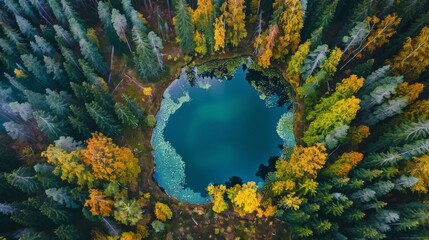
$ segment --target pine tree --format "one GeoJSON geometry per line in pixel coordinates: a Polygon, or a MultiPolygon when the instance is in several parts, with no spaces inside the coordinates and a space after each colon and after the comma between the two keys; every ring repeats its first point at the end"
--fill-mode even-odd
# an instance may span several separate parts
{"type": "Polygon", "coordinates": [[[152,80],[158,76],[160,68],[158,64],[157,59],[149,42],[147,35],[143,33],[134,26],[132,30],[133,35],[133,39],[136,45],[136,50],[134,53],[134,62],[139,73],[142,77],[147,79],[152,80]]]}
{"type": "Polygon", "coordinates": [[[15,15],[16,21],[21,32],[28,38],[32,38],[37,34],[37,30],[36,29],[28,20],[24,18],[19,15],[15,15]]]}
{"type": "Polygon", "coordinates": [[[56,18],[61,24],[62,25],[67,25],[67,21],[66,17],[63,12],[62,6],[59,4],[58,0],[47,0],[47,2],[49,5],[53,13],[56,18]]]}
{"type": "Polygon", "coordinates": [[[391,117],[400,113],[402,113],[403,109],[407,104],[408,102],[408,98],[406,97],[401,97],[397,98],[391,99],[378,106],[374,108],[374,111],[370,114],[366,116],[366,120],[364,122],[369,125],[374,125],[383,120],[387,118],[391,117]]]}
{"type": "Polygon", "coordinates": [[[138,127],[139,121],[139,120],[134,114],[127,106],[117,102],[115,105],[115,112],[116,114],[123,124],[125,124],[134,128],[138,127]]]}
{"type": "Polygon", "coordinates": [[[74,45],[75,43],[75,42],[71,34],[66,30],[60,26],[58,25],[54,25],[53,27],[55,31],[56,35],[56,39],[58,43],[59,42],[60,45],[63,44],[69,47],[74,45]]]}
{"type": "Polygon", "coordinates": [[[118,37],[124,42],[126,42],[130,52],[132,52],[131,47],[129,43],[128,39],[126,35],[127,25],[127,21],[124,15],[120,14],[120,13],[117,9],[113,9],[112,11],[111,18],[112,23],[118,37]]]}
{"type": "Polygon", "coordinates": [[[63,91],[59,92],[60,93],[50,90],[51,89],[46,89],[46,101],[48,104],[52,112],[53,113],[57,116],[61,116],[66,117],[69,113],[69,106],[72,100],[72,98],[70,95],[63,91]]]}
{"type": "Polygon", "coordinates": [[[26,55],[21,55],[21,59],[23,62],[25,67],[39,80],[43,87],[44,86],[49,86],[49,80],[46,73],[46,69],[45,68],[37,58],[31,54],[24,54],[26,55]]]}
{"type": "Polygon", "coordinates": [[[60,120],[58,120],[57,116],[53,115],[50,114],[44,111],[35,111],[33,114],[34,117],[40,130],[47,136],[51,139],[56,139],[60,136],[64,134],[64,124],[65,123],[60,120]]]}
{"type": "Polygon", "coordinates": [[[108,72],[108,68],[97,48],[93,43],[89,41],[85,38],[81,38],[79,42],[80,49],[82,54],[89,63],[90,63],[92,67],[96,69],[99,74],[104,75],[108,72]]]}
{"type": "Polygon", "coordinates": [[[115,135],[121,132],[121,129],[119,125],[117,125],[116,121],[113,116],[112,116],[96,102],[94,100],[93,102],[85,104],[86,109],[89,114],[95,121],[102,131],[107,135],[115,135]]]}
{"type": "MultiPolygon", "coordinates": [[[[175,20],[175,24],[176,40],[179,44],[182,50],[185,54],[189,54],[193,52],[195,48],[195,45],[193,35],[193,30],[194,28],[191,15],[187,8],[189,8],[185,0],[179,0],[176,2],[175,20]]],[[[135,30],[132,31],[135,32],[135,30]]]]}
{"type": "Polygon", "coordinates": [[[323,0],[315,3],[318,3],[316,4],[313,3],[314,7],[309,13],[309,16],[305,18],[305,22],[303,30],[303,36],[310,41],[315,45],[321,44],[322,37],[331,23],[334,17],[338,4],[338,0],[329,1],[323,0]]]}
{"type": "Polygon", "coordinates": [[[40,184],[35,177],[33,169],[29,167],[21,167],[9,173],[5,173],[5,178],[8,183],[24,192],[29,194],[34,193],[40,189],[40,184]]]}
{"type": "Polygon", "coordinates": [[[46,72],[53,75],[53,79],[59,82],[62,86],[66,87],[68,82],[63,69],[60,62],[59,62],[53,58],[47,57],[49,56],[44,56],[43,59],[45,64],[46,72]]]}
{"type": "Polygon", "coordinates": [[[148,33],[148,40],[150,45],[152,49],[152,51],[155,55],[157,60],[159,69],[163,70],[164,66],[162,58],[163,54],[161,52],[163,48],[162,39],[154,32],[152,31],[148,33]]]}

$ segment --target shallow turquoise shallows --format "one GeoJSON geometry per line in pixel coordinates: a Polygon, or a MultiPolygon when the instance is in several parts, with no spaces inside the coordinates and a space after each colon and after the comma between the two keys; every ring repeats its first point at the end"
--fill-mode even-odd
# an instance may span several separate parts
{"type": "Polygon", "coordinates": [[[184,71],[179,79],[173,82],[165,92],[161,107],[156,117],[157,123],[152,139],[156,167],[154,178],[158,183],[168,194],[181,200],[193,203],[203,203],[207,202],[206,186],[210,183],[222,184],[233,176],[238,176],[245,181],[262,181],[255,175],[261,163],[267,163],[268,157],[282,154],[279,146],[285,143],[286,137],[292,138],[279,132],[279,124],[289,124],[291,129],[292,123],[285,120],[287,110],[286,106],[278,107],[275,100],[277,96],[266,96],[256,90],[245,78],[248,71],[240,67],[230,80],[197,76],[192,87],[184,71]]]}

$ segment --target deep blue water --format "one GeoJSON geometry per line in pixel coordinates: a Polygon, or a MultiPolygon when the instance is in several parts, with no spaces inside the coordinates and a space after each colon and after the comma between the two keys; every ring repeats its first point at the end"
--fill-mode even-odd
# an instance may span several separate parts
{"type": "Polygon", "coordinates": [[[240,67],[232,79],[220,81],[216,79],[205,80],[212,86],[207,89],[177,84],[168,91],[173,96],[187,90],[191,100],[182,104],[169,118],[164,131],[164,137],[175,149],[182,158],[185,164],[186,186],[197,192],[205,194],[205,189],[209,183],[223,183],[233,176],[238,176],[245,181],[262,181],[254,175],[261,163],[267,163],[268,157],[281,154],[278,145],[284,143],[276,131],[277,124],[282,114],[286,112],[286,107],[267,107],[267,102],[260,99],[258,92],[245,80],[246,72],[240,67]]]}

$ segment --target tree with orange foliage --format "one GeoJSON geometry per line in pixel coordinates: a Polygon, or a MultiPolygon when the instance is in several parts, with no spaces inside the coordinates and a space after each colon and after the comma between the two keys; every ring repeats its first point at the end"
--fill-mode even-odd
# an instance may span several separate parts
{"type": "Polygon", "coordinates": [[[396,97],[408,96],[408,104],[412,103],[416,100],[417,100],[421,92],[422,92],[424,88],[424,84],[420,83],[409,84],[408,82],[404,82],[400,84],[399,84],[396,89],[396,97]]]}
{"type": "Polygon", "coordinates": [[[396,34],[396,28],[399,24],[401,20],[396,14],[391,14],[387,15],[381,21],[377,16],[367,17],[366,21],[370,27],[370,32],[366,38],[363,41],[360,46],[349,53],[348,57],[350,57],[348,62],[346,64],[355,58],[362,58],[365,53],[372,53],[378,48],[389,42],[389,40],[392,36],[396,34]]]}
{"type": "Polygon", "coordinates": [[[219,51],[224,49],[225,45],[225,31],[226,33],[225,27],[225,23],[223,19],[223,16],[220,16],[216,18],[214,25],[214,38],[215,42],[214,47],[214,51],[219,51]]]}
{"type": "Polygon", "coordinates": [[[270,66],[271,62],[270,63],[271,58],[273,55],[273,49],[275,45],[275,41],[277,36],[279,32],[279,29],[277,24],[272,24],[274,25],[270,25],[269,29],[263,34],[261,36],[259,39],[260,42],[258,43],[255,42],[255,46],[262,46],[262,48],[259,52],[258,59],[258,63],[261,67],[266,68],[270,66]]]}
{"type": "Polygon", "coordinates": [[[365,138],[369,137],[370,133],[369,127],[365,125],[361,125],[357,127],[351,127],[348,131],[347,137],[345,141],[345,142],[349,143],[352,147],[357,147],[357,145],[361,143],[365,138]]]}
{"type": "Polygon", "coordinates": [[[165,204],[160,202],[156,202],[155,207],[155,208],[154,212],[157,219],[164,222],[172,218],[172,212],[170,208],[165,204]]]}
{"type": "Polygon", "coordinates": [[[121,236],[120,240],[137,240],[142,239],[142,237],[139,233],[129,232],[123,232],[121,235],[121,236]]]}
{"type": "Polygon", "coordinates": [[[326,168],[323,172],[326,175],[332,177],[347,177],[347,176],[352,169],[354,167],[360,162],[361,162],[363,158],[363,154],[362,153],[351,151],[353,152],[348,152],[343,154],[331,165],[326,168]]]}
{"type": "Polygon", "coordinates": [[[89,192],[89,199],[85,201],[85,202],[84,206],[89,207],[92,214],[92,215],[97,216],[99,215],[104,216],[109,216],[112,210],[113,205],[114,207],[114,202],[106,197],[102,191],[97,189],[90,189],[89,192]]]}
{"type": "Polygon", "coordinates": [[[82,157],[82,161],[86,166],[90,167],[95,178],[108,181],[110,182],[117,181],[122,184],[135,183],[140,170],[137,159],[129,148],[121,148],[112,142],[111,138],[106,137],[101,133],[92,133],[92,137],[86,141],[87,147],[81,151],[82,157]]]}
{"type": "Polygon", "coordinates": [[[247,32],[245,26],[245,7],[244,0],[226,0],[222,5],[221,9],[223,17],[227,27],[226,32],[226,43],[230,43],[234,46],[238,46],[240,40],[247,36],[247,32]]]}
{"type": "Polygon", "coordinates": [[[393,67],[392,68],[393,73],[398,74],[402,74],[407,80],[411,81],[417,79],[424,70],[426,70],[429,65],[429,27],[424,27],[421,31],[419,35],[413,38],[408,37],[399,53],[392,59],[386,62],[393,67]]]}
{"type": "Polygon", "coordinates": [[[274,19],[278,18],[276,21],[280,29],[278,42],[275,48],[274,55],[274,59],[280,59],[290,53],[294,53],[298,47],[300,40],[300,32],[303,27],[303,18],[304,14],[302,10],[301,1],[299,0],[276,0],[273,5],[274,11],[274,15],[274,19]]]}

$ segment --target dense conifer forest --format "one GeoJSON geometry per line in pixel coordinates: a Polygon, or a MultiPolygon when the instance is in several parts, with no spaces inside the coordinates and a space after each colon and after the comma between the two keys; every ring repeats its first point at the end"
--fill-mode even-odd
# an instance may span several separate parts
{"type": "Polygon", "coordinates": [[[339,239],[429,239],[429,0],[84,0],[0,0],[0,239],[40,240],[114,239],[127,240],[150,239],[339,239]],[[227,182],[208,185],[206,190],[211,202],[204,204],[193,204],[168,195],[153,178],[155,166],[151,138],[165,89],[182,74],[194,80],[198,71],[217,77],[231,77],[236,68],[242,64],[275,80],[255,84],[262,91],[275,92],[290,102],[292,124],[289,129],[286,121],[280,121],[278,128],[295,136],[291,143],[282,145],[281,155],[264,160],[256,173],[263,181],[259,184],[233,177],[227,182]]]}

